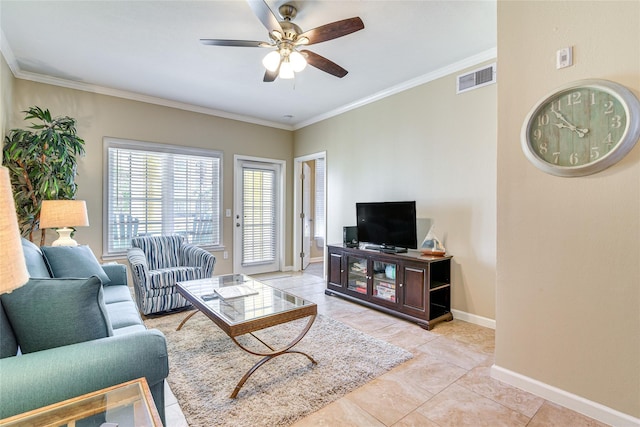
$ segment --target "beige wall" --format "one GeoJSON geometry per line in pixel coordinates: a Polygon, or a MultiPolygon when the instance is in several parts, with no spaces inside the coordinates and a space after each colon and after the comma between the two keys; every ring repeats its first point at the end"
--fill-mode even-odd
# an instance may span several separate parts
{"type": "MultiPolygon", "coordinates": [[[[23,115],[18,112],[34,105],[48,108],[55,115],[67,115],[76,118],[79,136],[85,140],[86,156],[79,161],[78,191],[77,198],[87,200],[90,224],[89,228],[78,228],[76,240],[90,246],[99,257],[102,251],[103,161],[103,137],[108,136],[136,140],[221,150],[224,154],[223,173],[223,208],[233,209],[233,160],[235,154],[286,160],[288,176],[292,170],[293,137],[291,132],[176,109],[21,80],[15,81],[13,112],[10,122],[11,127],[24,127],[23,115]]],[[[233,240],[232,218],[224,218],[223,240],[230,259],[224,260],[221,252],[216,252],[217,260],[216,273],[232,273],[233,240]]],[[[291,241],[292,185],[288,178],[286,193],[286,242],[291,241]]],[[[286,252],[285,264],[290,266],[292,262],[290,245],[285,244],[286,252]]]]}
{"type": "Polygon", "coordinates": [[[2,142],[0,142],[0,147],[3,147],[4,143],[4,138],[10,128],[8,123],[12,108],[14,77],[3,56],[0,53],[0,131],[0,135],[2,138],[2,142]]]}
{"type": "Polygon", "coordinates": [[[527,112],[543,95],[562,84],[583,78],[604,78],[622,83],[640,97],[640,2],[498,1],[498,22],[499,81],[498,90],[498,200],[496,365],[636,417],[640,417],[640,143],[618,164],[598,174],[577,178],[560,178],[540,172],[526,160],[520,147],[519,133],[527,112]],[[566,46],[574,46],[574,67],[555,70],[555,51],[566,46]]]}
{"type": "Polygon", "coordinates": [[[355,202],[416,200],[419,217],[433,219],[437,234],[454,257],[453,270],[452,305],[454,309],[491,319],[495,317],[496,161],[496,84],[456,95],[455,76],[462,71],[301,129],[295,132],[295,157],[327,150],[327,243],[341,243],[343,226],[356,225],[355,202]]]}

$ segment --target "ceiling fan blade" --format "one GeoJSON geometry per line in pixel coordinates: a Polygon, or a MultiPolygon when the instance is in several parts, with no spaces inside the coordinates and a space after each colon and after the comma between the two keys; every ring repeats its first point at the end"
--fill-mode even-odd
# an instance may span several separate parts
{"type": "Polygon", "coordinates": [[[347,73],[349,72],[340,66],[324,57],[317,54],[308,50],[302,50],[301,53],[306,56],[307,63],[312,66],[340,78],[344,77],[347,73]]]}
{"type": "Polygon", "coordinates": [[[358,16],[324,25],[305,32],[298,36],[298,38],[306,37],[309,41],[307,45],[314,44],[330,40],[347,35],[360,30],[364,28],[364,23],[358,16]]]}
{"type": "Polygon", "coordinates": [[[263,82],[273,82],[278,77],[280,68],[278,65],[278,68],[274,71],[272,71],[266,70],[265,73],[263,80],[263,82]]]}
{"type": "Polygon", "coordinates": [[[270,34],[275,31],[279,32],[281,34],[285,34],[278,20],[264,0],[246,0],[254,13],[262,23],[268,30],[270,34]]]}
{"type": "Polygon", "coordinates": [[[238,40],[214,39],[200,39],[200,43],[207,45],[223,46],[240,47],[263,47],[265,43],[260,41],[238,40]]]}

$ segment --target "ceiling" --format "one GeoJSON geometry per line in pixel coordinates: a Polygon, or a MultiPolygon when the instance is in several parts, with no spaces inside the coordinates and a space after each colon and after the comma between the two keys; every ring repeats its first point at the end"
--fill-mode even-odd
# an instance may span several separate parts
{"type": "MultiPolygon", "coordinates": [[[[365,29],[340,38],[309,46],[309,50],[326,57],[350,72],[341,79],[309,66],[294,78],[265,84],[262,80],[265,71],[261,61],[269,50],[262,48],[206,46],[199,42],[199,38],[212,38],[268,41],[267,31],[245,1],[194,1],[190,0],[168,1],[30,1],[0,0],[1,49],[14,74],[21,78],[171,106],[287,129],[296,129],[390,94],[495,57],[496,51],[496,1],[367,0],[339,1],[334,0],[288,1],[299,8],[294,22],[304,31],[338,20],[359,16],[364,21],[365,29]]],[[[266,0],[274,14],[286,0],[266,0]]]]}

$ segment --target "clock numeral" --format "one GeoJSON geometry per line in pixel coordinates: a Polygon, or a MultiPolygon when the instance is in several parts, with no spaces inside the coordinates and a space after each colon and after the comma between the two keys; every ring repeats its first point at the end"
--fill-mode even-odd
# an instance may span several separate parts
{"type": "Polygon", "coordinates": [[[550,119],[548,114],[545,113],[537,118],[537,126],[545,126],[549,124],[550,123],[550,119]]]}
{"type": "Polygon", "coordinates": [[[609,151],[610,150],[612,145],[613,145],[613,142],[611,133],[608,133],[607,137],[603,140],[603,142],[607,147],[607,151],[609,151]]]}
{"type": "Polygon", "coordinates": [[[533,133],[534,138],[535,140],[539,140],[542,136],[542,132],[541,129],[535,129],[533,133]]]}
{"type": "Polygon", "coordinates": [[[595,92],[591,92],[590,95],[591,101],[591,105],[595,105],[596,103],[596,96],[595,92]]]}
{"type": "Polygon", "coordinates": [[[546,142],[541,142],[538,147],[538,150],[540,154],[546,154],[548,150],[548,143],[546,142]]]}
{"type": "Polygon", "coordinates": [[[578,153],[573,152],[569,157],[569,162],[571,165],[575,165],[579,163],[579,157],[578,153]]]}
{"type": "Polygon", "coordinates": [[[559,100],[552,102],[551,109],[559,112],[560,110],[561,112],[561,106],[562,104],[561,99],[557,99],[559,100]]]}
{"type": "Polygon", "coordinates": [[[604,105],[605,111],[604,109],[604,114],[612,114],[614,111],[614,105],[613,101],[606,101],[604,105]]]}
{"type": "Polygon", "coordinates": [[[558,164],[559,162],[560,152],[553,152],[552,154],[553,158],[553,162],[554,164],[558,164]]]}
{"type": "Polygon", "coordinates": [[[600,153],[598,147],[591,147],[590,159],[593,160],[594,160],[600,157],[600,153]]]}
{"type": "Polygon", "coordinates": [[[583,101],[581,101],[581,97],[582,93],[580,92],[574,92],[567,95],[567,105],[570,105],[579,104],[583,101]]]}
{"type": "Polygon", "coordinates": [[[620,128],[622,125],[621,116],[617,115],[614,115],[611,119],[611,127],[614,128],[620,128]]]}

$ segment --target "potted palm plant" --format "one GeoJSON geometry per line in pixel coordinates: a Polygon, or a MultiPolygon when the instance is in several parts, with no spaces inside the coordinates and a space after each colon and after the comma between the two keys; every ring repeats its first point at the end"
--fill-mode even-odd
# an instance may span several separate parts
{"type": "MultiPolygon", "coordinates": [[[[34,106],[24,111],[26,121],[32,121],[28,129],[12,129],[5,138],[3,149],[3,162],[10,172],[19,224],[22,235],[33,241],[34,232],[38,229],[40,210],[42,200],[74,199],[77,191],[75,180],[77,173],[77,158],[84,155],[84,140],[77,136],[75,119],[66,116],[53,118],[49,110],[34,106]]],[[[41,230],[40,245],[45,244],[45,229],[41,230]]]]}

